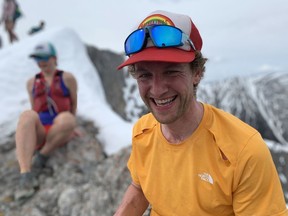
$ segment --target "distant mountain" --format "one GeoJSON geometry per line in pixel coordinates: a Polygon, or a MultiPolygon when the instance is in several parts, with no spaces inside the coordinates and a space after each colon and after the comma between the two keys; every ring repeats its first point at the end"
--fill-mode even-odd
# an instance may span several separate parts
{"type": "Polygon", "coordinates": [[[247,123],[259,130],[263,137],[267,139],[274,140],[284,145],[288,146],[288,73],[272,73],[268,74],[265,74],[254,77],[243,78],[239,77],[207,84],[201,85],[199,89],[199,97],[201,100],[211,104],[235,115],[247,123]]]}

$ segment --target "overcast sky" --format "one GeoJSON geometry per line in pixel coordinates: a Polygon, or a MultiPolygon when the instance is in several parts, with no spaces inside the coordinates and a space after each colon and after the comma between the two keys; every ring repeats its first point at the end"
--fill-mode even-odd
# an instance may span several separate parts
{"type": "MultiPolygon", "coordinates": [[[[43,19],[46,23],[46,28],[52,28],[58,26],[65,26],[73,28],[85,43],[90,44],[102,49],[108,49],[119,53],[123,51],[123,42],[134,26],[144,18],[152,11],[160,9],[189,15],[200,30],[204,43],[203,50],[204,55],[210,59],[207,68],[206,80],[228,77],[232,75],[244,75],[258,73],[265,71],[279,71],[288,72],[288,45],[287,41],[288,35],[288,0],[244,0],[240,1],[226,0],[116,0],[106,0],[102,1],[96,0],[18,0],[25,16],[17,24],[16,31],[20,38],[28,37],[27,33],[31,26],[36,25],[43,19]]],[[[3,31],[3,26],[1,26],[0,34],[4,42],[4,46],[7,46],[7,36],[3,31]]]]}

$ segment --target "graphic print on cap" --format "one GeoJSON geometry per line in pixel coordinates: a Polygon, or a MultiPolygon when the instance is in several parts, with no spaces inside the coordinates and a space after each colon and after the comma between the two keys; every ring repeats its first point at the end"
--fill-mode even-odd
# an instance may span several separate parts
{"type": "Polygon", "coordinates": [[[165,16],[160,14],[152,14],[154,15],[149,16],[143,20],[140,24],[138,28],[139,28],[139,29],[147,26],[156,25],[165,25],[174,26],[175,28],[174,22],[173,24],[172,20],[165,16]]]}

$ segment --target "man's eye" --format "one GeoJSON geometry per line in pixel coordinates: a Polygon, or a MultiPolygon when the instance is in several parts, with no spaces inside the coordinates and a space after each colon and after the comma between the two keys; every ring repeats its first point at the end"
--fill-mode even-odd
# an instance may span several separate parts
{"type": "Polygon", "coordinates": [[[150,73],[142,73],[140,74],[139,74],[135,77],[138,79],[146,79],[152,76],[151,75],[150,73]]]}
{"type": "Polygon", "coordinates": [[[179,71],[173,71],[175,70],[171,71],[167,71],[165,72],[167,76],[168,75],[171,76],[169,75],[173,76],[179,74],[179,71]]]}

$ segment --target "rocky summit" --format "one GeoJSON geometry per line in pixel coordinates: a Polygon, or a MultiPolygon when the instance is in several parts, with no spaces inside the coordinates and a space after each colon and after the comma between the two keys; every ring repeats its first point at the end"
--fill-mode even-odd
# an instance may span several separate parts
{"type": "Polygon", "coordinates": [[[39,177],[40,185],[34,196],[29,199],[19,201],[14,199],[14,194],[17,188],[19,181],[19,170],[15,155],[15,148],[14,135],[9,136],[6,143],[1,145],[0,158],[0,216],[22,216],[26,215],[33,216],[96,216],[104,216],[113,215],[114,212],[122,198],[123,194],[130,182],[130,176],[126,166],[130,151],[129,147],[110,157],[106,156],[101,145],[95,135],[97,135],[97,128],[93,127],[93,123],[78,119],[78,127],[82,135],[74,139],[67,145],[59,149],[51,155],[46,166],[39,177]]]}

